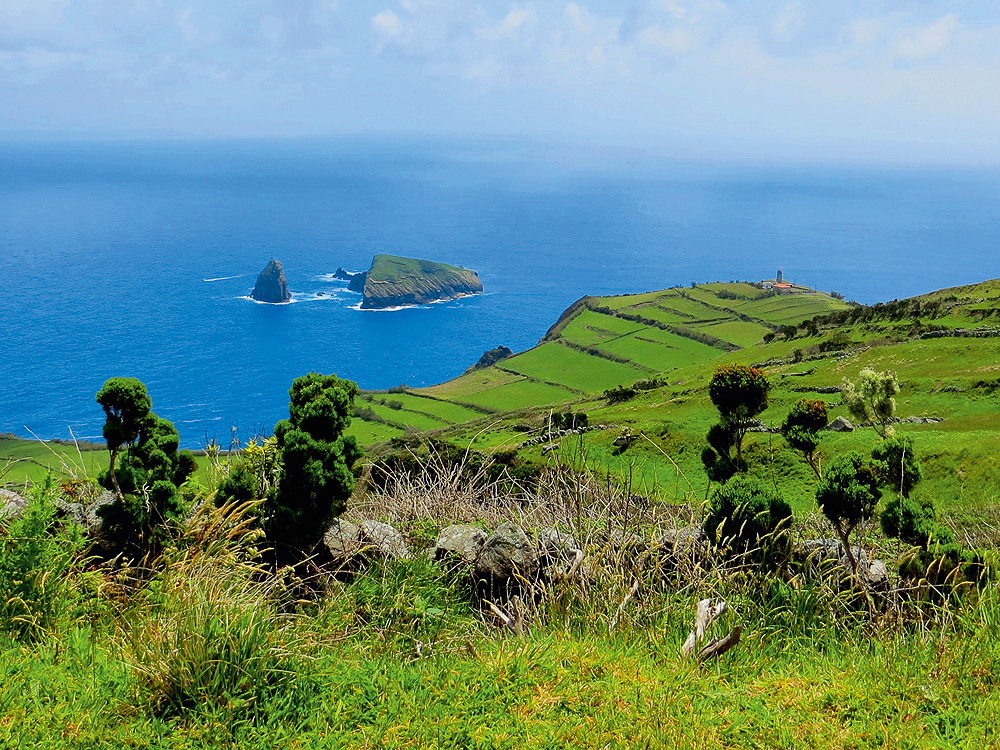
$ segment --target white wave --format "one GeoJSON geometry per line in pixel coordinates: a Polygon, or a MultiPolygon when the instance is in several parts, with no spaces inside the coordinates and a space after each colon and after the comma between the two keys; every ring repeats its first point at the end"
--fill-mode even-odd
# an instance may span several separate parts
{"type": "MultiPolygon", "coordinates": [[[[314,277],[315,280],[330,283],[349,283],[349,280],[336,277],[334,273],[328,273],[326,274],[321,274],[314,277]]],[[[356,271],[347,271],[348,274],[355,275],[362,272],[356,271]]]]}
{"type": "Polygon", "coordinates": [[[222,277],[210,278],[204,278],[203,281],[206,282],[214,282],[218,281],[235,279],[244,277],[250,275],[245,273],[239,275],[222,277]]]}
{"type": "Polygon", "coordinates": [[[258,300],[254,299],[249,295],[243,295],[235,298],[238,299],[247,300],[260,305],[273,305],[275,306],[292,304],[298,301],[294,296],[286,302],[282,303],[271,303],[258,300]]]}
{"type": "Polygon", "coordinates": [[[434,300],[430,302],[381,308],[362,308],[360,303],[351,306],[352,309],[362,310],[366,312],[390,312],[409,309],[415,309],[428,308],[433,305],[443,304],[453,302],[457,302],[468,297],[478,296],[474,294],[459,294],[458,296],[451,298],[434,300]]]}

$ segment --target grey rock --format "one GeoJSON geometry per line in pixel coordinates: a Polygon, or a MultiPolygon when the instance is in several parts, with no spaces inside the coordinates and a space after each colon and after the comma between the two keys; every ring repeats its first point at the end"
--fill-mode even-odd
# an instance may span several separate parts
{"type": "MultiPolygon", "coordinates": [[[[816,579],[823,579],[831,573],[842,575],[851,572],[850,562],[843,545],[839,539],[816,539],[800,541],[794,548],[793,555],[806,564],[806,570],[809,576],[816,579]]],[[[872,566],[867,554],[862,548],[853,545],[851,549],[857,564],[857,571],[859,576],[863,578],[867,577],[872,566]]]]}
{"type": "Polygon", "coordinates": [[[75,502],[68,502],[57,498],[54,502],[58,517],[64,518],[86,529],[86,509],[83,504],[75,502]]]}
{"type": "Polygon", "coordinates": [[[616,555],[637,556],[649,549],[649,544],[641,537],[636,534],[613,528],[594,534],[593,545],[606,554],[616,555]]]}
{"type": "Polygon", "coordinates": [[[542,576],[549,579],[568,576],[577,569],[582,562],[584,554],[573,535],[553,528],[545,528],[538,534],[538,543],[542,576]]]}
{"type": "Polygon", "coordinates": [[[505,523],[496,529],[486,540],[476,559],[476,574],[482,577],[500,581],[516,576],[531,577],[537,568],[538,560],[533,544],[522,529],[512,523],[505,523]]]}
{"type": "Polygon", "coordinates": [[[827,430],[837,432],[852,432],[856,429],[853,424],[846,417],[840,416],[829,423],[826,428],[827,430]]]}
{"type": "Polygon", "coordinates": [[[0,520],[14,520],[22,516],[28,507],[29,501],[19,494],[7,489],[0,489],[0,520]]]}
{"type": "Polygon", "coordinates": [[[402,534],[389,524],[382,522],[368,520],[361,522],[362,536],[367,548],[373,550],[378,557],[395,560],[409,559],[411,555],[408,547],[402,534]]]}
{"type": "Polygon", "coordinates": [[[362,531],[360,526],[352,522],[336,518],[325,533],[322,540],[322,545],[326,550],[335,564],[344,564],[356,557],[363,550],[362,531]]]}
{"type": "Polygon", "coordinates": [[[885,562],[881,560],[872,560],[865,575],[865,579],[869,585],[875,588],[885,588],[888,584],[889,574],[889,570],[885,562]]]}
{"type": "Polygon", "coordinates": [[[115,495],[112,491],[104,491],[95,501],[86,508],[85,517],[83,525],[88,535],[94,536],[99,535],[103,528],[104,521],[98,512],[105,506],[113,504],[118,501],[115,495]]]}
{"type": "Polygon", "coordinates": [[[387,523],[366,520],[358,524],[342,519],[336,519],[327,530],[321,543],[332,563],[338,566],[361,560],[380,559],[402,560],[410,558],[410,552],[401,533],[387,523]]]}
{"type": "Polygon", "coordinates": [[[480,528],[469,525],[451,525],[440,531],[432,551],[432,559],[439,562],[451,562],[469,566],[474,565],[479,553],[487,539],[487,534],[480,528]]]}
{"type": "Polygon", "coordinates": [[[689,526],[678,529],[670,529],[664,532],[658,539],[658,545],[661,549],[663,567],[668,570],[697,565],[704,563],[709,555],[709,545],[705,534],[702,528],[697,526],[689,526]]]}

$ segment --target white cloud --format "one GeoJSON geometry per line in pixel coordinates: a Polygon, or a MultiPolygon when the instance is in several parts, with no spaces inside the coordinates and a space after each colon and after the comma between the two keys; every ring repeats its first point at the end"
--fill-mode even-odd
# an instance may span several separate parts
{"type": "Polygon", "coordinates": [[[530,10],[525,10],[511,11],[504,19],[500,25],[500,32],[504,34],[509,34],[519,29],[528,21],[535,17],[534,11],[530,10]]]}
{"type": "Polygon", "coordinates": [[[379,36],[383,39],[392,39],[397,38],[400,34],[400,28],[401,24],[400,19],[392,10],[385,10],[372,17],[372,23],[379,36]]]}
{"type": "Polygon", "coordinates": [[[920,61],[941,53],[948,47],[951,42],[953,33],[961,27],[956,14],[948,14],[928,26],[919,29],[899,39],[895,46],[895,52],[898,57],[913,61],[920,61]]]}

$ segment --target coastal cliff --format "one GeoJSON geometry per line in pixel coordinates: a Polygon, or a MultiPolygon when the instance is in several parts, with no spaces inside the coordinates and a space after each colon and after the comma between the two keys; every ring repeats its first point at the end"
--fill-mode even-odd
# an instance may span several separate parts
{"type": "Polygon", "coordinates": [[[476,271],[437,262],[383,254],[374,256],[370,270],[352,277],[348,289],[363,293],[362,309],[374,309],[424,304],[441,300],[453,299],[483,292],[483,286],[476,271]]]}
{"type": "Polygon", "coordinates": [[[253,290],[250,295],[252,299],[262,302],[277,304],[289,302],[291,298],[281,263],[272,258],[260,274],[253,290]]]}

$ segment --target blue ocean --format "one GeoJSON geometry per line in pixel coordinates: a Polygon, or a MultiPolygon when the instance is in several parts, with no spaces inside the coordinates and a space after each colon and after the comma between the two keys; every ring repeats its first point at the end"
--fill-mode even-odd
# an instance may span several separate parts
{"type": "Polygon", "coordinates": [[[147,384],[157,413],[175,422],[188,448],[269,432],[287,413],[287,392],[294,378],[313,370],[356,380],[362,388],[433,384],[458,375],[488,349],[502,344],[519,351],[534,345],[567,306],[585,294],[629,293],[711,280],[755,280],[773,276],[781,265],[786,278],[868,304],[1000,276],[1000,171],[932,167],[754,165],[675,161],[513,142],[349,140],[168,143],[6,143],[0,151],[0,431],[50,438],[99,438],[104,417],[93,396],[109,376],[136,376],[147,384]],[[359,311],[360,297],[331,275],[339,267],[363,271],[379,251],[442,261],[478,270],[487,292],[482,296],[396,311],[359,311]],[[271,256],[282,262],[295,302],[280,306],[257,304],[246,297],[271,256]]]}

